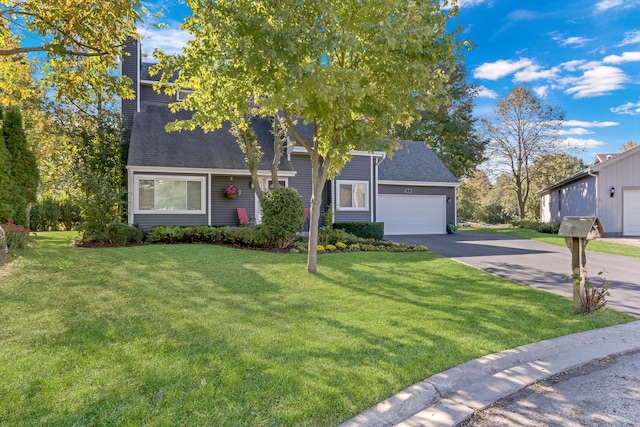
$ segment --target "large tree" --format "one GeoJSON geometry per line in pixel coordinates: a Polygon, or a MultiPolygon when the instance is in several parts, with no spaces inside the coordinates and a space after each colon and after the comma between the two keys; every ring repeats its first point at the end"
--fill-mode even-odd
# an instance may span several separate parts
{"type": "Polygon", "coordinates": [[[458,178],[472,176],[476,167],[484,160],[484,152],[487,142],[477,131],[475,127],[477,119],[473,117],[474,98],[477,94],[477,87],[467,81],[466,67],[460,62],[453,67],[449,67],[442,69],[449,75],[446,87],[448,91],[442,96],[437,110],[420,110],[420,119],[415,121],[408,127],[396,129],[396,134],[399,138],[418,141],[424,141],[453,173],[458,178]]]}
{"type": "Polygon", "coordinates": [[[24,55],[29,55],[44,82],[56,88],[58,94],[67,94],[70,99],[83,96],[83,88],[89,80],[100,79],[111,91],[126,95],[128,82],[123,85],[117,75],[109,72],[117,69],[122,53],[122,48],[128,37],[137,37],[136,27],[143,11],[138,0],[113,0],[109,1],[93,0],[0,0],[0,57],[24,58],[24,55]],[[19,43],[5,42],[12,39],[18,39],[19,43]]]}
{"type": "Polygon", "coordinates": [[[4,113],[2,122],[2,132],[9,155],[11,166],[11,171],[15,180],[16,188],[20,196],[19,201],[14,207],[16,212],[15,223],[28,226],[28,206],[36,201],[39,176],[36,159],[28,144],[23,125],[22,115],[20,111],[17,107],[8,107],[4,113]]]}
{"type": "Polygon", "coordinates": [[[559,132],[564,116],[562,110],[544,104],[523,84],[514,88],[510,94],[500,100],[495,109],[493,120],[483,119],[482,123],[484,134],[490,141],[488,147],[489,159],[495,170],[509,174],[511,181],[511,191],[516,195],[518,216],[525,220],[527,202],[533,194],[534,171],[532,168],[534,159],[540,156],[555,154],[563,149],[559,132]]]}
{"type": "Polygon", "coordinates": [[[316,272],[317,234],[322,192],[327,179],[338,173],[349,159],[351,150],[392,150],[397,144],[387,136],[395,126],[407,126],[420,117],[419,111],[437,109],[441,94],[445,94],[448,75],[442,67],[454,67],[457,42],[447,31],[447,22],[456,9],[447,12],[440,9],[440,2],[429,1],[379,0],[372,2],[325,0],[306,2],[291,0],[187,0],[193,14],[182,27],[194,36],[181,55],[170,61],[179,72],[175,85],[196,89],[186,102],[174,107],[196,109],[193,119],[183,125],[187,127],[199,126],[207,130],[218,128],[223,120],[230,119],[241,127],[247,127],[249,114],[280,115],[292,139],[308,150],[312,171],[308,272],[316,272]],[[313,139],[307,139],[298,130],[297,123],[313,126],[313,139]]]}
{"type": "Polygon", "coordinates": [[[488,195],[492,187],[490,180],[486,172],[480,169],[476,169],[470,176],[461,180],[461,184],[457,192],[457,214],[460,221],[486,221],[487,218],[486,209],[488,195]]]}

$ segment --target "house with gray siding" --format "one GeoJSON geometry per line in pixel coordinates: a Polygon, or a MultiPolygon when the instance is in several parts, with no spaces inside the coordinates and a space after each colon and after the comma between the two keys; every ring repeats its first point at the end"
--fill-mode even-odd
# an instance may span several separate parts
{"type": "MultiPolygon", "coordinates": [[[[260,205],[251,182],[250,173],[244,162],[244,156],[227,124],[213,132],[206,133],[199,129],[191,131],[167,132],[164,127],[171,121],[189,119],[189,111],[170,112],[168,104],[180,101],[181,91],[174,97],[156,93],[152,87],[157,80],[148,74],[149,64],[142,62],[138,44],[130,44],[121,71],[132,79],[135,99],[122,100],[121,109],[126,124],[129,143],[127,166],[129,202],[128,221],[146,230],[156,225],[238,225],[237,208],[245,208],[250,216],[260,222],[260,205]],[[229,185],[235,185],[241,190],[240,195],[232,199],[226,197],[222,190],[229,185]]],[[[331,211],[334,222],[385,222],[385,234],[445,234],[447,223],[456,223],[456,190],[460,182],[423,142],[401,141],[399,150],[390,158],[382,151],[352,153],[352,158],[338,175],[326,184],[322,198],[322,212],[331,211]]],[[[279,167],[278,180],[282,185],[294,188],[301,194],[306,207],[310,207],[311,189],[311,165],[309,155],[302,146],[287,145],[279,167]]],[[[253,118],[251,125],[265,154],[258,172],[261,187],[265,189],[270,186],[273,151],[272,123],[269,118],[253,118]]],[[[297,129],[301,132],[311,132],[311,127],[297,129]]]]}
{"type": "Polygon", "coordinates": [[[540,216],[542,222],[561,221],[564,216],[596,216],[600,218],[605,230],[605,235],[614,236],[640,236],[640,146],[622,153],[598,155],[590,167],[541,190],[537,194],[540,198],[540,216]]]}

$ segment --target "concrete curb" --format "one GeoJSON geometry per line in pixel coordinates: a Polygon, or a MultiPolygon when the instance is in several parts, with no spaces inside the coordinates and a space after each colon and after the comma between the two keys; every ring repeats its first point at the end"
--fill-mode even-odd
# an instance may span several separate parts
{"type": "Polygon", "coordinates": [[[340,425],[339,427],[384,427],[388,426],[409,427],[454,426],[468,419],[477,411],[484,409],[496,401],[512,394],[530,385],[560,373],[606,357],[640,350],[640,320],[629,323],[568,335],[523,346],[478,358],[442,372],[411,386],[340,425]]]}

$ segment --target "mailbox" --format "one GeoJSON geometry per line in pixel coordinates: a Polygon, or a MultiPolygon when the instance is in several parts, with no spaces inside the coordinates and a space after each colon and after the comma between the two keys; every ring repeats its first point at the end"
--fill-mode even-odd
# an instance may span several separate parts
{"type": "Polygon", "coordinates": [[[574,238],[579,238],[586,239],[587,241],[600,238],[604,233],[604,228],[598,217],[586,217],[568,216],[563,218],[558,233],[559,236],[574,238]]]}
{"type": "Polygon", "coordinates": [[[586,256],[585,247],[589,241],[599,238],[604,233],[604,229],[598,217],[568,217],[563,217],[558,233],[559,236],[565,237],[566,243],[572,254],[571,266],[573,274],[573,292],[574,312],[579,313],[584,311],[582,296],[585,292],[586,274],[585,268],[586,262],[586,256]]]}

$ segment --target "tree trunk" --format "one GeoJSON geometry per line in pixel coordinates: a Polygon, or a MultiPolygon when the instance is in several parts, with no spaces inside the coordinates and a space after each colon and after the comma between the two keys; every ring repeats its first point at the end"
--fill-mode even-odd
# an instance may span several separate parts
{"type": "Polygon", "coordinates": [[[282,157],[284,145],[284,139],[282,133],[282,128],[280,125],[279,117],[277,115],[273,117],[273,127],[274,141],[273,139],[274,147],[274,157],[272,161],[271,174],[271,179],[273,183],[273,188],[276,189],[280,187],[278,176],[278,171],[280,162],[282,157]]]}
{"type": "Polygon", "coordinates": [[[322,195],[323,190],[327,179],[329,164],[328,160],[324,159],[324,161],[316,151],[312,150],[309,154],[311,159],[312,169],[312,191],[310,212],[309,225],[309,238],[307,270],[311,273],[317,273],[317,257],[318,233],[322,195]]]}

